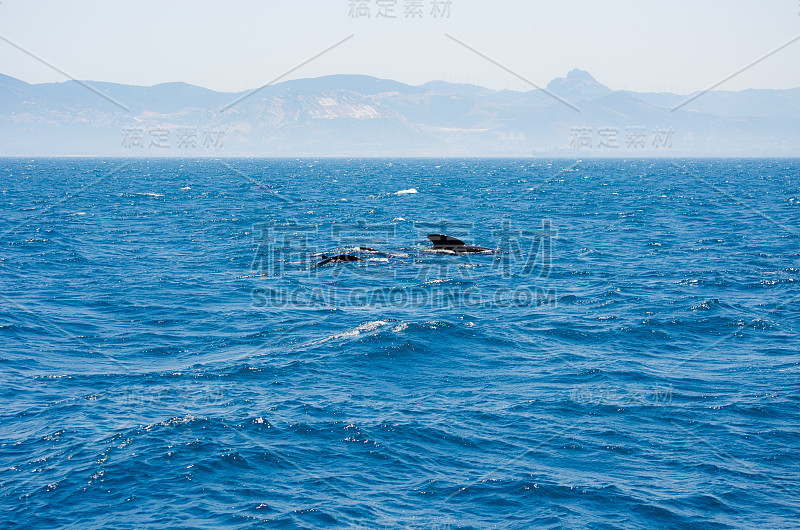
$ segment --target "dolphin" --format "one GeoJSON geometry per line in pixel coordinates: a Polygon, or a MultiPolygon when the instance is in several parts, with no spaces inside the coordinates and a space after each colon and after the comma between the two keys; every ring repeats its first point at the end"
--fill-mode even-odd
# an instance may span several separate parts
{"type": "Polygon", "coordinates": [[[457,253],[469,253],[490,252],[494,252],[494,250],[488,248],[468,245],[461,240],[444,235],[436,234],[431,234],[426,237],[433,243],[433,250],[445,250],[457,253]]]}
{"type": "MultiPolygon", "coordinates": [[[[433,250],[443,250],[455,253],[482,253],[495,252],[495,250],[490,248],[468,245],[461,240],[444,235],[436,234],[431,234],[426,237],[433,242],[433,250]]],[[[332,263],[337,263],[360,262],[365,260],[361,258],[350,254],[341,254],[333,256],[328,256],[323,254],[320,261],[316,266],[323,266],[332,263]]],[[[395,256],[395,254],[390,254],[368,247],[361,246],[355,248],[356,251],[369,254],[387,256],[395,256]]],[[[407,257],[406,254],[401,256],[407,257]]]]}
{"type": "Polygon", "coordinates": [[[329,257],[325,255],[321,255],[322,259],[316,266],[321,266],[325,265],[329,263],[333,263],[354,262],[363,261],[362,259],[352,255],[344,254],[340,254],[340,255],[329,257]]]}

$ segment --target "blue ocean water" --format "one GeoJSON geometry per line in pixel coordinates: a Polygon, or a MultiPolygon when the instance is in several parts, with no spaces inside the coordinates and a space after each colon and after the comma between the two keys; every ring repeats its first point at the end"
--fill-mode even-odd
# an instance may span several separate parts
{"type": "Polygon", "coordinates": [[[800,160],[528,160],[0,159],[0,518],[3,528],[219,528],[481,528],[800,527],[800,391],[798,341],[800,286],[800,160]],[[463,256],[426,252],[430,233],[442,233],[502,252],[463,256]],[[322,254],[356,253],[364,261],[315,267],[322,254]]]}

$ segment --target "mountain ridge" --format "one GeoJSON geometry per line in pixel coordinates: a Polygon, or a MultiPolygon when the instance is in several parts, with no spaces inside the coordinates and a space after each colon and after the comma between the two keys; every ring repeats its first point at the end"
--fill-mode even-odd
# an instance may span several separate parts
{"type": "Polygon", "coordinates": [[[786,90],[758,89],[701,93],[679,109],[691,96],[609,89],[584,70],[575,69],[549,83],[545,90],[533,88],[528,91],[494,90],[476,85],[433,80],[418,86],[361,74],[343,74],[289,80],[241,92],[221,92],[178,81],[146,86],[71,80],[58,83],[31,84],[0,73],[0,156],[28,155],[179,156],[678,156],[799,156],[800,139],[800,88],[786,90]],[[217,141],[208,140],[209,131],[216,131],[217,141]]]}

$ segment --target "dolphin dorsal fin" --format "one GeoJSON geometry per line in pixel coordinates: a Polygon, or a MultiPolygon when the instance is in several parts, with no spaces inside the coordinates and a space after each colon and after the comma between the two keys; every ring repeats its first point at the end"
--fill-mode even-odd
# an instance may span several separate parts
{"type": "Polygon", "coordinates": [[[437,234],[433,234],[426,237],[433,242],[434,248],[447,248],[459,246],[466,246],[466,244],[461,240],[444,235],[437,234]]]}

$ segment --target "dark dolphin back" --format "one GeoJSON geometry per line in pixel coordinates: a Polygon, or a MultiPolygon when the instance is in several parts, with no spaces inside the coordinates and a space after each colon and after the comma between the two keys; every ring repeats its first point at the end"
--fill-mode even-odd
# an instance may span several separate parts
{"type": "Polygon", "coordinates": [[[444,235],[437,234],[433,234],[426,237],[433,242],[434,248],[444,248],[463,247],[467,245],[461,240],[444,235]]]}
{"type": "Polygon", "coordinates": [[[324,258],[316,266],[322,266],[332,262],[334,263],[351,262],[364,261],[360,258],[352,255],[343,254],[331,257],[323,255],[320,257],[324,258]]]}

